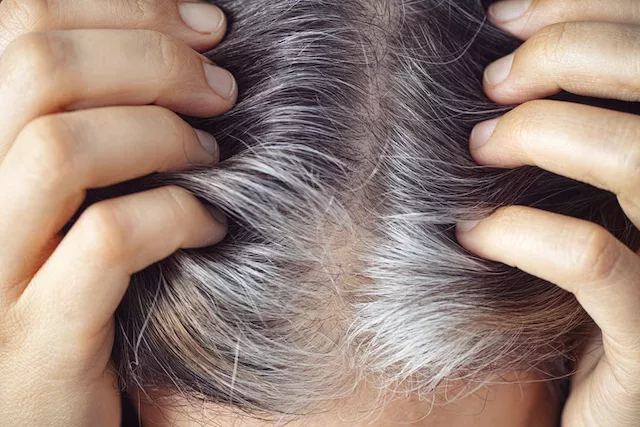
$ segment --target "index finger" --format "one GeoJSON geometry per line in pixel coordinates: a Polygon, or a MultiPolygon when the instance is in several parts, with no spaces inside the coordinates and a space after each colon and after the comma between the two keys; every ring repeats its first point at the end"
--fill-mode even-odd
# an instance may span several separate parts
{"type": "Polygon", "coordinates": [[[202,117],[212,117],[230,110],[236,100],[238,91],[235,80],[229,72],[212,64],[204,57],[163,33],[144,30],[75,30],[69,31],[27,34],[14,41],[0,59],[0,110],[4,112],[3,123],[0,127],[0,159],[4,155],[22,128],[30,121],[40,116],[66,110],[115,105],[136,105],[157,104],[179,113],[202,117]]]}
{"type": "Polygon", "coordinates": [[[499,210],[492,215],[478,222],[464,223],[458,226],[457,239],[465,248],[482,257],[509,265],[555,284],[574,294],[582,306],[613,344],[622,350],[640,355],[640,258],[602,227],[590,222],[528,207],[510,206],[499,210]]]}
{"type": "Polygon", "coordinates": [[[561,1],[555,0],[508,0],[497,2],[491,5],[488,10],[489,19],[501,28],[522,39],[527,39],[544,27],[557,23],[579,21],[592,21],[634,24],[640,24],[640,3],[636,0],[610,0],[604,1],[582,0],[561,1]]]}
{"type": "Polygon", "coordinates": [[[518,104],[529,100],[543,98],[556,94],[562,90],[579,95],[630,101],[640,101],[640,84],[637,77],[637,64],[639,60],[640,42],[640,26],[599,22],[570,22],[555,24],[545,27],[528,40],[513,53],[492,63],[486,68],[484,76],[484,89],[488,96],[496,102],[503,104],[518,104]]]}
{"type": "Polygon", "coordinates": [[[122,1],[102,0],[3,0],[0,4],[0,54],[12,40],[28,32],[77,29],[146,29],[164,32],[184,42],[194,49],[204,51],[219,43],[226,32],[227,22],[224,14],[220,8],[209,3],[179,0],[126,0],[122,1]]]}

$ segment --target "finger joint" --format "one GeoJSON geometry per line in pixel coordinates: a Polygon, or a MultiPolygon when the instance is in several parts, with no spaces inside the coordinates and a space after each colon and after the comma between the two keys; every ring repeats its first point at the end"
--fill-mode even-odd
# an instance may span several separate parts
{"type": "Polygon", "coordinates": [[[43,116],[27,124],[16,140],[16,148],[19,152],[19,156],[25,159],[25,167],[31,169],[30,171],[38,181],[52,188],[56,188],[68,179],[67,177],[74,175],[76,154],[73,144],[74,138],[72,129],[65,120],[58,116],[43,116]]]}
{"type": "Polygon", "coordinates": [[[193,196],[186,190],[178,186],[171,185],[164,187],[160,190],[164,192],[167,199],[171,214],[168,226],[177,232],[183,228],[185,228],[180,224],[185,224],[185,220],[193,216],[193,196]]]}
{"type": "Polygon", "coordinates": [[[104,201],[91,206],[83,213],[78,221],[77,226],[82,229],[81,233],[88,247],[87,248],[100,263],[106,266],[116,266],[122,268],[123,261],[127,260],[126,250],[127,246],[127,233],[124,229],[112,201],[104,201]]]}
{"type": "Polygon", "coordinates": [[[58,79],[61,73],[67,71],[65,61],[68,56],[68,46],[62,37],[55,36],[51,33],[33,32],[18,37],[9,44],[2,57],[4,63],[10,65],[24,81],[28,81],[30,91],[39,93],[43,98],[52,93],[54,88],[60,86],[58,79]]]}
{"type": "Polygon", "coordinates": [[[578,233],[582,236],[578,241],[579,243],[576,252],[574,265],[581,280],[589,282],[602,282],[606,281],[617,271],[621,257],[620,247],[612,236],[603,228],[594,224],[589,224],[578,233]]]}
{"type": "Polygon", "coordinates": [[[567,35],[571,30],[569,23],[562,22],[553,24],[543,28],[530,39],[529,45],[536,58],[543,62],[547,66],[550,64],[561,64],[566,58],[569,48],[567,41],[567,35]]]}
{"type": "Polygon", "coordinates": [[[49,0],[4,0],[4,12],[0,17],[0,25],[13,34],[20,34],[36,30],[44,26],[40,24],[45,21],[49,15],[49,0]]]}
{"type": "Polygon", "coordinates": [[[158,61],[157,70],[162,83],[169,82],[176,82],[182,73],[187,59],[181,54],[182,50],[178,43],[169,36],[159,32],[149,31],[152,46],[157,47],[158,57],[158,61]]]}

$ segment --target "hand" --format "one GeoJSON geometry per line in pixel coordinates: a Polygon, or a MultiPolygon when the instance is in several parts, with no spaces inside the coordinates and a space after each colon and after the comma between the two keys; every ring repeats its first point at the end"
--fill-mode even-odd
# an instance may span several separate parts
{"type": "Polygon", "coordinates": [[[189,127],[175,112],[208,118],[231,109],[238,93],[233,77],[190,48],[207,49],[222,39],[226,26],[223,13],[212,5],[155,0],[139,1],[3,0],[0,9],[0,248],[0,426],[119,426],[121,414],[115,374],[108,367],[114,334],[113,314],[127,288],[130,275],[182,248],[208,246],[221,240],[227,231],[225,221],[180,187],[167,187],[96,203],[86,210],[63,237],[60,232],[81,205],[87,189],[107,186],[147,174],[211,164],[217,161],[217,146],[212,136],[189,127]],[[153,31],[162,27],[172,35],[153,31]]]}
{"type": "MultiPolygon", "coordinates": [[[[636,226],[640,226],[640,116],[570,103],[539,99],[565,90],[575,94],[632,101],[640,101],[640,4],[635,0],[539,0],[528,6],[520,1],[508,1],[495,4],[489,11],[490,18],[504,29],[527,40],[515,53],[490,65],[485,72],[485,91],[495,102],[509,104],[524,103],[500,118],[480,124],[475,128],[470,143],[471,154],[481,164],[501,167],[536,166],[614,192],[627,215],[636,226]],[[524,13],[517,19],[516,12],[524,13]]],[[[501,209],[482,221],[459,224],[457,235],[461,244],[478,255],[513,266],[553,283],[572,293],[601,329],[601,339],[585,354],[572,381],[572,390],[562,416],[563,427],[619,427],[640,425],[640,256],[629,249],[603,228],[592,223],[530,208],[513,206],[501,209]]]]}

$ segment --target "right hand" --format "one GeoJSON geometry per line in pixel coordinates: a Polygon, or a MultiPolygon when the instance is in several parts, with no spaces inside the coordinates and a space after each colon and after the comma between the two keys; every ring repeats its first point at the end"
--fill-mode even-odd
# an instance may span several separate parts
{"type": "MultiPolygon", "coordinates": [[[[630,222],[640,229],[640,184],[639,116],[594,106],[544,99],[563,90],[577,95],[639,102],[640,82],[638,78],[640,27],[639,2],[635,0],[538,0],[533,2],[511,1],[494,3],[488,14],[499,27],[526,41],[512,54],[487,67],[484,83],[485,92],[495,102],[508,105],[521,104],[500,118],[479,124],[472,136],[470,145],[472,157],[483,166],[510,168],[526,166],[538,167],[614,193],[630,222]]],[[[571,389],[562,413],[562,426],[639,427],[640,421],[640,254],[619,241],[605,228],[591,222],[530,207],[508,205],[478,223],[467,223],[458,228],[458,240],[469,250],[482,257],[510,265],[571,292],[597,325],[581,356],[571,377],[571,389]]]]}
{"type": "Polygon", "coordinates": [[[0,3],[0,379],[0,426],[118,426],[120,422],[120,401],[109,360],[114,336],[114,313],[125,292],[131,275],[181,248],[201,247],[217,243],[226,234],[226,223],[185,190],[177,187],[166,187],[95,203],[84,212],[65,236],[60,231],[81,205],[87,189],[107,186],[151,173],[211,164],[217,161],[217,146],[212,136],[193,129],[174,112],[209,118],[231,109],[238,94],[233,77],[194,50],[206,50],[221,40],[227,27],[223,15],[215,6],[167,0],[78,1],[74,0],[5,0],[0,3]],[[196,18],[193,30],[185,23],[196,18]]]}

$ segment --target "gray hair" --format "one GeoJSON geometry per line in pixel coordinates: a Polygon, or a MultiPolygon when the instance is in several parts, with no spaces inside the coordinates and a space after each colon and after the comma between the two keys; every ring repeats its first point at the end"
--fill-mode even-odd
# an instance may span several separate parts
{"type": "Polygon", "coordinates": [[[321,409],[365,381],[386,390],[432,394],[456,379],[475,385],[515,370],[535,371],[550,379],[567,374],[591,323],[572,295],[551,284],[510,267],[477,258],[456,244],[453,227],[459,220],[479,218],[506,204],[522,204],[598,222],[630,245],[635,231],[618,207],[614,195],[532,167],[504,170],[477,166],[469,156],[467,142],[473,124],[507,111],[487,100],[480,86],[484,66],[515,48],[518,42],[487,23],[481,0],[217,0],[230,18],[230,34],[209,56],[236,75],[242,93],[236,108],[224,116],[190,123],[215,134],[222,150],[221,164],[176,174],[158,174],[93,193],[94,199],[177,183],[228,214],[231,224],[227,240],[214,247],[182,251],[136,275],[118,311],[114,358],[124,388],[152,391],[174,390],[189,398],[228,405],[255,413],[302,414],[321,409]]]}

